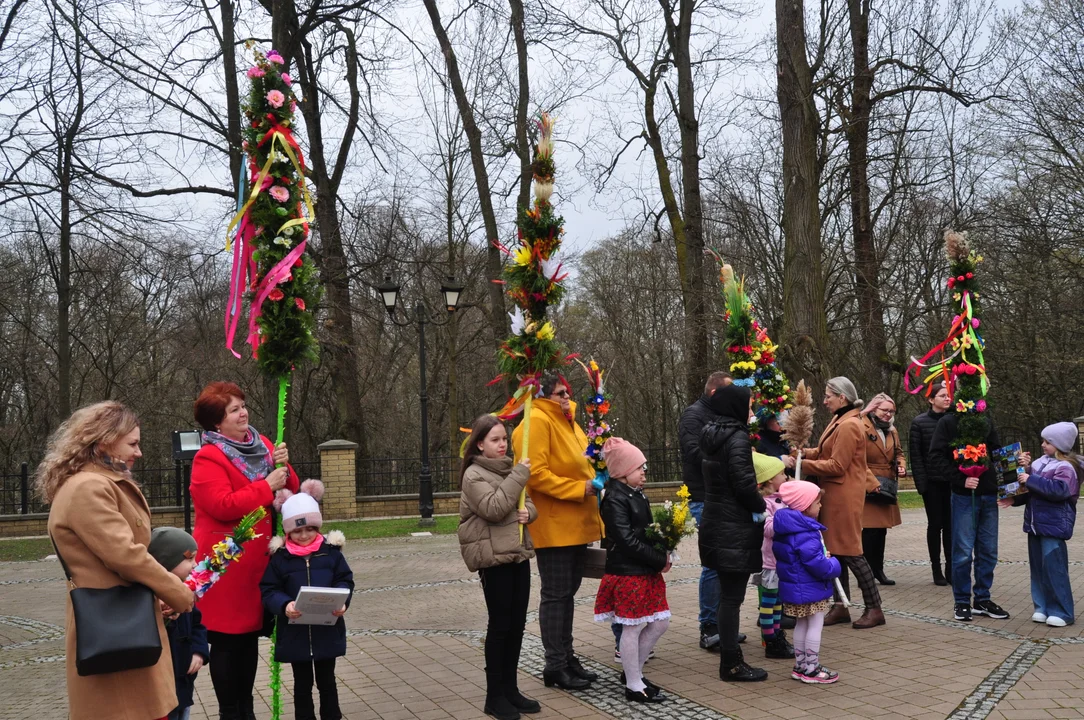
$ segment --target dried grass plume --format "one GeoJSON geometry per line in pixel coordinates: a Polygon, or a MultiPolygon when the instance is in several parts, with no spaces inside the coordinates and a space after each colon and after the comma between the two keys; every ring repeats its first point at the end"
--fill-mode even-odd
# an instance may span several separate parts
{"type": "Polygon", "coordinates": [[[946,254],[950,262],[960,262],[965,260],[969,257],[970,249],[966,232],[958,232],[951,229],[947,229],[944,234],[944,239],[946,254]]]}
{"type": "Polygon", "coordinates": [[[813,432],[814,412],[813,408],[812,393],[803,380],[800,380],[796,389],[793,407],[789,411],[783,423],[783,430],[782,437],[795,449],[801,449],[808,446],[813,432]]]}

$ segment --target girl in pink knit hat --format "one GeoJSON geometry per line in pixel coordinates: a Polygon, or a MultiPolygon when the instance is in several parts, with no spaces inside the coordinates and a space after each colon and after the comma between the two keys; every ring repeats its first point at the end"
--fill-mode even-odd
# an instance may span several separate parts
{"type": "Polygon", "coordinates": [[[669,555],[646,541],[645,531],[654,521],[649,501],[641,490],[646,480],[646,458],[638,448],[623,439],[614,437],[605,442],[602,452],[610,476],[601,505],[601,512],[609,545],[604,576],[600,583],[595,605],[595,621],[622,624],[620,649],[626,700],[640,703],[658,703],[665,699],[659,687],[642,677],[643,666],[654,646],[668,627],[670,615],[662,573],[670,569],[669,555]]]}

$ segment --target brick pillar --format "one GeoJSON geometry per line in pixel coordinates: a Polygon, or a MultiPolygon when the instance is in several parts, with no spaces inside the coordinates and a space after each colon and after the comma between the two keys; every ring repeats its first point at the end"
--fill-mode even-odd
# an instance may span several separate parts
{"type": "Polygon", "coordinates": [[[325,488],[325,494],[322,503],[322,515],[326,520],[353,519],[358,517],[356,497],[356,453],[358,446],[355,442],[343,440],[330,440],[319,445],[321,468],[321,479],[325,488]]]}

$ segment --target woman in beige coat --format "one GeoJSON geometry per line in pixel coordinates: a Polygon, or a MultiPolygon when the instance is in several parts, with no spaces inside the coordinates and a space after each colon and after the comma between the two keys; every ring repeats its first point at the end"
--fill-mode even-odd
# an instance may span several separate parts
{"type": "Polygon", "coordinates": [[[461,473],[460,521],[458,533],[461,552],[469,570],[479,572],[489,616],[485,647],[487,691],[484,712],[501,720],[515,720],[522,713],[535,713],[541,710],[538,702],[522,695],[518,689],[517,671],[530,592],[530,560],[535,554],[530,535],[525,526],[538,516],[533,502],[527,497],[524,510],[518,509],[518,500],[530,477],[530,460],[526,459],[514,467],[512,459],[508,454],[507,430],[496,416],[484,415],[475,421],[465,447],[461,473]]]}
{"type": "Polygon", "coordinates": [[[880,392],[862,409],[863,429],[866,437],[867,483],[867,493],[863,515],[862,541],[864,554],[877,581],[883,585],[895,585],[895,581],[888,578],[884,572],[884,564],[887,529],[901,524],[902,520],[897,499],[888,500],[868,493],[876,493],[881,485],[879,478],[897,479],[905,474],[905,461],[897,429],[893,425],[896,409],[895,403],[889,395],[880,392]]]}
{"type": "MultiPolygon", "coordinates": [[[[134,413],[118,402],[102,402],[78,410],[51,436],[45,458],[36,472],[36,489],[51,507],[47,529],[72,576],[74,587],[103,588],[139,583],[149,587],[164,605],[164,613],[187,612],[193,605],[193,593],[147,552],[151,531],[149,506],[128,470],[140,454],[138,421],[134,413]]],[[[70,720],[158,720],[177,707],[171,654],[161,614],[155,614],[163,651],[156,665],[144,668],[80,677],[75,668],[76,628],[69,598],[66,625],[67,684],[70,720]]],[[[102,624],[108,627],[109,617],[102,617],[102,624]]]]}
{"type": "MultiPolygon", "coordinates": [[[[839,560],[843,568],[840,579],[845,592],[849,593],[848,568],[854,573],[862,593],[866,609],[861,618],[851,625],[858,630],[885,624],[880,595],[868,563],[863,556],[862,539],[862,519],[868,480],[865,437],[860,414],[862,403],[853,384],[847,377],[837,377],[828,381],[823,404],[833,413],[832,419],[822,434],[817,447],[803,450],[802,472],[814,475],[824,491],[820,522],[825,525],[824,540],[828,551],[839,560]]],[[[836,602],[825,618],[825,626],[851,621],[849,612],[841,602],[836,602]]]]}

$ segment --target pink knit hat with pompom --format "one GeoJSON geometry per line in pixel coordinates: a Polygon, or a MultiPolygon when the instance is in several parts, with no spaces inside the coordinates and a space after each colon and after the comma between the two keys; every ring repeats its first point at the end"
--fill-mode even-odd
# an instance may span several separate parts
{"type": "Polygon", "coordinates": [[[283,528],[286,533],[305,527],[312,527],[318,529],[322,526],[322,518],[319,506],[319,502],[324,493],[324,487],[321,481],[316,479],[308,479],[301,484],[299,493],[295,494],[284,488],[277,492],[273,505],[283,516],[283,528]]]}
{"type": "Polygon", "coordinates": [[[808,508],[819,498],[822,491],[817,485],[804,480],[790,480],[782,484],[779,491],[783,502],[790,508],[799,512],[803,512],[808,508]]]}

